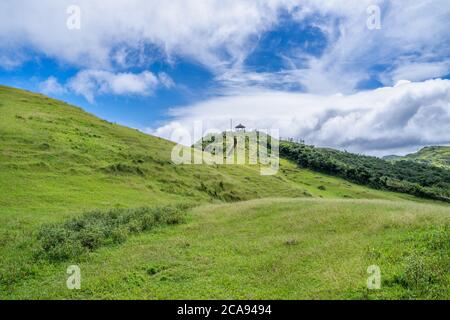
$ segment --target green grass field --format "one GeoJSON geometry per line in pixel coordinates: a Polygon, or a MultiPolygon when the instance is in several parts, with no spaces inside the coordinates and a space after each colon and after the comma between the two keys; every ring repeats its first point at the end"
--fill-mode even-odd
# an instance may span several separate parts
{"type": "Polygon", "coordinates": [[[153,232],[131,237],[124,245],[105,247],[82,259],[53,264],[37,264],[33,276],[12,286],[3,298],[93,299],[334,299],[407,299],[416,298],[445,299],[449,297],[448,263],[450,258],[449,246],[450,212],[445,206],[375,200],[263,199],[235,204],[205,205],[191,210],[187,223],[176,226],[159,228],[153,232]],[[77,263],[82,271],[82,290],[70,291],[65,287],[66,269],[70,263],[77,263]],[[366,290],[367,268],[371,265],[377,265],[381,268],[382,286],[380,291],[366,290]]]}
{"type": "MultiPolygon", "coordinates": [[[[243,166],[173,165],[169,159],[174,143],[101,120],[79,109],[41,95],[0,86],[0,238],[0,299],[92,299],[96,298],[177,299],[218,298],[261,299],[313,299],[381,298],[398,299],[421,298],[449,298],[450,205],[429,201],[402,194],[375,190],[334,177],[298,168],[293,163],[282,159],[279,173],[274,176],[260,176],[258,166],[243,166]],[[187,204],[186,219],[178,225],[156,224],[152,229],[135,231],[134,220],[120,227],[126,229],[125,241],[118,243],[103,243],[87,253],[61,261],[42,258],[42,243],[37,236],[44,225],[51,223],[61,226],[86,211],[162,206],[187,204]],[[370,264],[380,265],[384,285],[380,291],[365,290],[366,270],[370,264]],[[82,291],[71,291],[66,288],[66,267],[77,263],[82,269],[82,291]]],[[[93,221],[93,228],[103,227],[103,222],[93,221]]]]}

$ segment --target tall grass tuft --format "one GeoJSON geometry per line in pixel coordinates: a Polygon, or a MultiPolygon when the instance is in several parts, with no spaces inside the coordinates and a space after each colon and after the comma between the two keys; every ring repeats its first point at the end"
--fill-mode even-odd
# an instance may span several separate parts
{"type": "Polygon", "coordinates": [[[135,209],[114,209],[106,212],[98,211],[94,211],[86,213],[80,217],[65,222],[45,225],[40,228],[37,233],[37,238],[39,243],[38,256],[50,261],[55,262],[76,258],[93,251],[100,247],[113,244],[118,244],[122,243],[132,234],[136,234],[148,231],[159,226],[183,223],[187,206],[167,206],[165,207],[150,207],[135,209]]]}

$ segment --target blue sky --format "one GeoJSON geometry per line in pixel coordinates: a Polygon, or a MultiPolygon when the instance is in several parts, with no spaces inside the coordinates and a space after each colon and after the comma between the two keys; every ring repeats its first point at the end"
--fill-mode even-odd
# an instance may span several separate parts
{"type": "Polygon", "coordinates": [[[130,1],[66,0],[57,1],[5,0],[0,3],[0,83],[44,93],[82,107],[102,118],[170,139],[190,130],[194,121],[203,120],[206,128],[227,129],[230,118],[258,129],[278,128],[282,136],[300,138],[314,144],[378,155],[412,152],[423,146],[433,144],[450,144],[450,80],[450,4],[447,0],[364,1],[325,0],[207,1],[196,0],[167,2],[135,0],[130,1]],[[80,28],[72,29],[67,27],[68,22],[78,21],[80,28]],[[394,122],[384,117],[393,117],[399,121],[394,122]]]}
{"type": "Polygon", "coordinates": [[[74,104],[105,119],[137,128],[147,127],[169,119],[167,110],[174,106],[182,105],[198,101],[207,97],[205,89],[214,85],[211,73],[200,65],[193,62],[180,60],[171,65],[164,62],[157,62],[142,67],[134,68],[127,72],[139,73],[148,70],[156,74],[162,72],[167,73],[176,85],[170,88],[162,87],[150,93],[117,95],[112,93],[99,96],[91,102],[83,96],[68,90],[61,92],[57,90],[46,89],[44,85],[49,78],[55,78],[61,86],[77,75],[82,69],[72,66],[61,65],[58,61],[35,53],[28,53],[36,56],[31,60],[16,68],[3,70],[0,76],[0,83],[33,91],[42,92],[51,96],[74,104]]]}

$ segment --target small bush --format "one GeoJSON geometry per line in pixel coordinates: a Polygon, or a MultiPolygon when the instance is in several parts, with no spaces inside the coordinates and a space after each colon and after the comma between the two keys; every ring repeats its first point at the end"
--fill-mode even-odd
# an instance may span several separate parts
{"type": "Polygon", "coordinates": [[[298,245],[298,241],[295,239],[290,239],[286,241],[285,240],[285,245],[290,246],[294,246],[298,245]]]}
{"type": "Polygon", "coordinates": [[[439,228],[441,229],[437,229],[433,230],[425,235],[424,239],[426,243],[428,248],[432,250],[445,250],[449,248],[450,248],[450,234],[449,230],[444,228],[439,228]]]}
{"type": "Polygon", "coordinates": [[[125,227],[121,227],[116,229],[111,232],[111,239],[113,243],[118,244],[124,243],[129,235],[129,230],[125,227]]]}
{"type": "Polygon", "coordinates": [[[62,223],[47,225],[41,227],[37,234],[39,245],[38,255],[50,261],[62,261],[78,257],[89,252],[91,252],[102,246],[113,244],[119,244],[124,242],[130,234],[137,234],[150,230],[155,227],[165,225],[172,225],[184,222],[186,206],[180,207],[161,207],[130,209],[114,209],[107,212],[96,211],[87,213],[78,218],[62,223]]]}
{"type": "Polygon", "coordinates": [[[138,166],[130,165],[122,163],[118,163],[116,164],[110,165],[102,169],[104,172],[112,174],[132,174],[141,176],[145,176],[145,173],[143,169],[138,166]]]}
{"type": "Polygon", "coordinates": [[[218,181],[220,182],[215,181],[207,183],[207,184],[202,181],[201,180],[200,185],[197,189],[202,192],[208,194],[211,198],[227,202],[235,202],[245,200],[245,196],[242,196],[242,193],[237,192],[234,190],[227,190],[227,186],[225,185],[223,181],[218,181]]]}
{"type": "Polygon", "coordinates": [[[403,297],[409,299],[414,298],[440,299],[448,297],[449,280],[448,276],[450,261],[450,251],[448,250],[450,241],[450,234],[447,227],[437,229],[428,231],[416,236],[410,240],[414,245],[411,251],[402,260],[403,269],[392,278],[394,279],[386,281],[386,285],[390,286],[399,285],[406,290],[403,297]]]}
{"type": "Polygon", "coordinates": [[[149,276],[153,276],[158,274],[168,268],[166,267],[168,266],[160,265],[150,265],[146,267],[146,272],[149,276]]]}
{"type": "Polygon", "coordinates": [[[38,147],[42,150],[48,150],[50,149],[50,145],[47,143],[43,143],[38,147]]]}
{"type": "Polygon", "coordinates": [[[430,268],[422,257],[416,254],[413,254],[406,259],[405,265],[404,283],[407,288],[414,290],[422,290],[428,287],[431,283],[433,279],[433,275],[430,268]]]}

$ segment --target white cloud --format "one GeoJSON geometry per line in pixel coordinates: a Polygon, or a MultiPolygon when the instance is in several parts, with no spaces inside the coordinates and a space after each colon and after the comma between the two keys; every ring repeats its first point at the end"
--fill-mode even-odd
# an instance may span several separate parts
{"type": "Polygon", "coordinates": [[[440,77],[446,75],[450,73],[450,61],[443,61],[445,62],[429,63],[414,63],[403,65],[396,69],[394,71],[391,76],[393,81],[398,81],[402,79],[407,79],[411,81],[422,81],[427,79],[440,77]]]}
{"type": "Polygon", "coordinates": [[[25,59],[12,59],[26,48],[67,63],[90,69],[112,70],[118,68],[122,70],[151,61],[164,59],[170,62],[179,56],[199,62],[214,72],[219,83],[251,86],[256,83],[263,87],[272,87],[274,79],[280,79],[289,86],[296,83],[313,93],[352,92],[360,82],[370,77],[371,68],[380,65],[393,65],[379,78],[386,85],[391,85],[401,78],[417,81],[441,76],[450,70],[442,60],[448,60],[450,18],[450,6],[447,0],[405,0],[401,1],[373,0],[264,0],[247,1],[235,0],[190,0],[157,1],[153,0],[111,0],[106,4],[101,0],[50,0],[32,1],[2,0],[0,4],[0,52],[7,55],[0,64],[13,67],[25,59]],[[312,17],[311,22],[325,34],[328,42],[323,56],[315,57],[296,51],[286,58],[291,62],[282,73],[248,76],[244,61],[257,44],[258,37],[278,24],[281,11],[291,13],[299,22],[312,17]],[[382,7],[382,30],[367,30],[367,6],[377,4],[382,7]],[[81,30],[70,31],[66,27],[67,7],[73,4],[79,5],[81,9],[81,30]]]}
{"type": "Polygon", "coordinates": [[[94,100],[95,96],[108,94],[121,95],[143,95],[141,96],[151,95],[157,87],[159,83],[157,76],[147,70],[139,74],[127,73],[115,73],[99,70],[85,70],[80,72],[74,77],[68,81],[66,87],[76,94],[84,96],[91,104],[94,100]]]}
{"type": "Polygon", "coordinates": [[[26,57],[23,53],[19,53],[19,52],[14,53],[8,50],[5,50],[1,53],[2,49],[0,44],[0,68],[2,68],[6,70],[12,70],[18,67],[20,67],[27,58],[26,57]]]}
{"type": "Polygon", "coordinates": [[[119,0],[110,0],[107,4],[99,0],[55,0],[27,1],[5,0],[0,3],[0,38],[4,39],[0,47],[21,49],[26,47],[73,64],[91,68],[108,68],[114,60],[121,66],[127,63],[128,50],[114,50],[118,47],[125,47],[138,50],[148,43],[159,48],[168,60],[174,55],[187,56],[212,68],[219,67],[224,63],[233,63],[243,58],[249,46],[249,36],[261,32],[275,22],[278,9],[289,4],[291,0],[249,1],[232,0],[226,1],[181,0],[165,1],[131,0],[126,2],[119,0]],[[81,8],[81,30],[66,29],[67,7],[74,4],[81,8]]]}
{"type": "Polygon", "coordinates": [[[72,93],[83,96],[89,103],[95,103],[95,96],[108,95],[125,95],[146,96],[153,95],[156,90],[160,88],[164,88],[169,89],[175,87],[175,83],[170,76],[163,72],[156,75],[149,71],[144,71],[140,73],[131,73],[127,72],[121,73],[115,73],[103,70],[88,69],[79,72],[64,84],[61,84],[56,77],[52,76],[39,84],[39,88],[42,93],[49,95],[62,95],[66,93],[72,93]]]}
{"type": "Polygon", "coordinates": [[[64,86],[59,83],[58,79],[52,76],[53,77],[50,77],[46,80],[39,84],[39,88],[41,92],[47,95],[61,95],[65,93],[66,93],[66,88],[65,90],[64,86]]]}
{"type": "Polygon", "coordinates": [[[191,132],[195,121],[202,121],[205,129],[217,129],[224,130],[229,128],[230,119],[234,119],[235,123],[242,122],[250,128],[261,129],[280,129],[281,136],[305,139],[309,143],[321,146],[329,146],[359,152],[381,155],[412,152],[425,145],[450,144],[450,81],[437,79],[418,83],[410,83],[403,81],[397,86],[384,88],[347,95],[318,95],[269,91],[242,92],[238,94],[213,99],[187,107],[174,109],[170,112],[174,120],[156,129],[147,129],[146,132],[174,140],[181,132],[191,132]]]}
{"type": "Polygon", "coordinates": [[[450,11],[450,6],[447,0],[419,1],[414,0],[394,1],[371,0],[355,1],[350,2],[343,0],[328,1],[324,0],[305,0],[312,9],[308,10],[313,14],[318,12],[329,17],[318,25],[327,32],[330,43],[322,57],[310,57],[306,68],[298,72],[300,82],[306,86],[308,92],[319,93],[353,92],[360,82],[369,79],[371,75],[378,76],[385,85],[391,85],[401,79],[419,81],[442,76],[450,72],[448,63],[450,39],[448,36],[450,11]],[[382,9],[381,15],[382,25],[381,30],[370,30],[366,27],[367,15],[365,9],[372,4],[379,5],[382,9]],[[389,66],[387,71],[379,71],[380,65],[389,66]],[[427,63],[434,60],[433,66],[427,63]]]}
{"type": "Polygon", "coordinates": [[[162,72],[158,74],[158,79],[161,84],[166,88],[169,89],[175,87],[175,84],[172,78],[167,74],[164,72],[162,72]]]}

